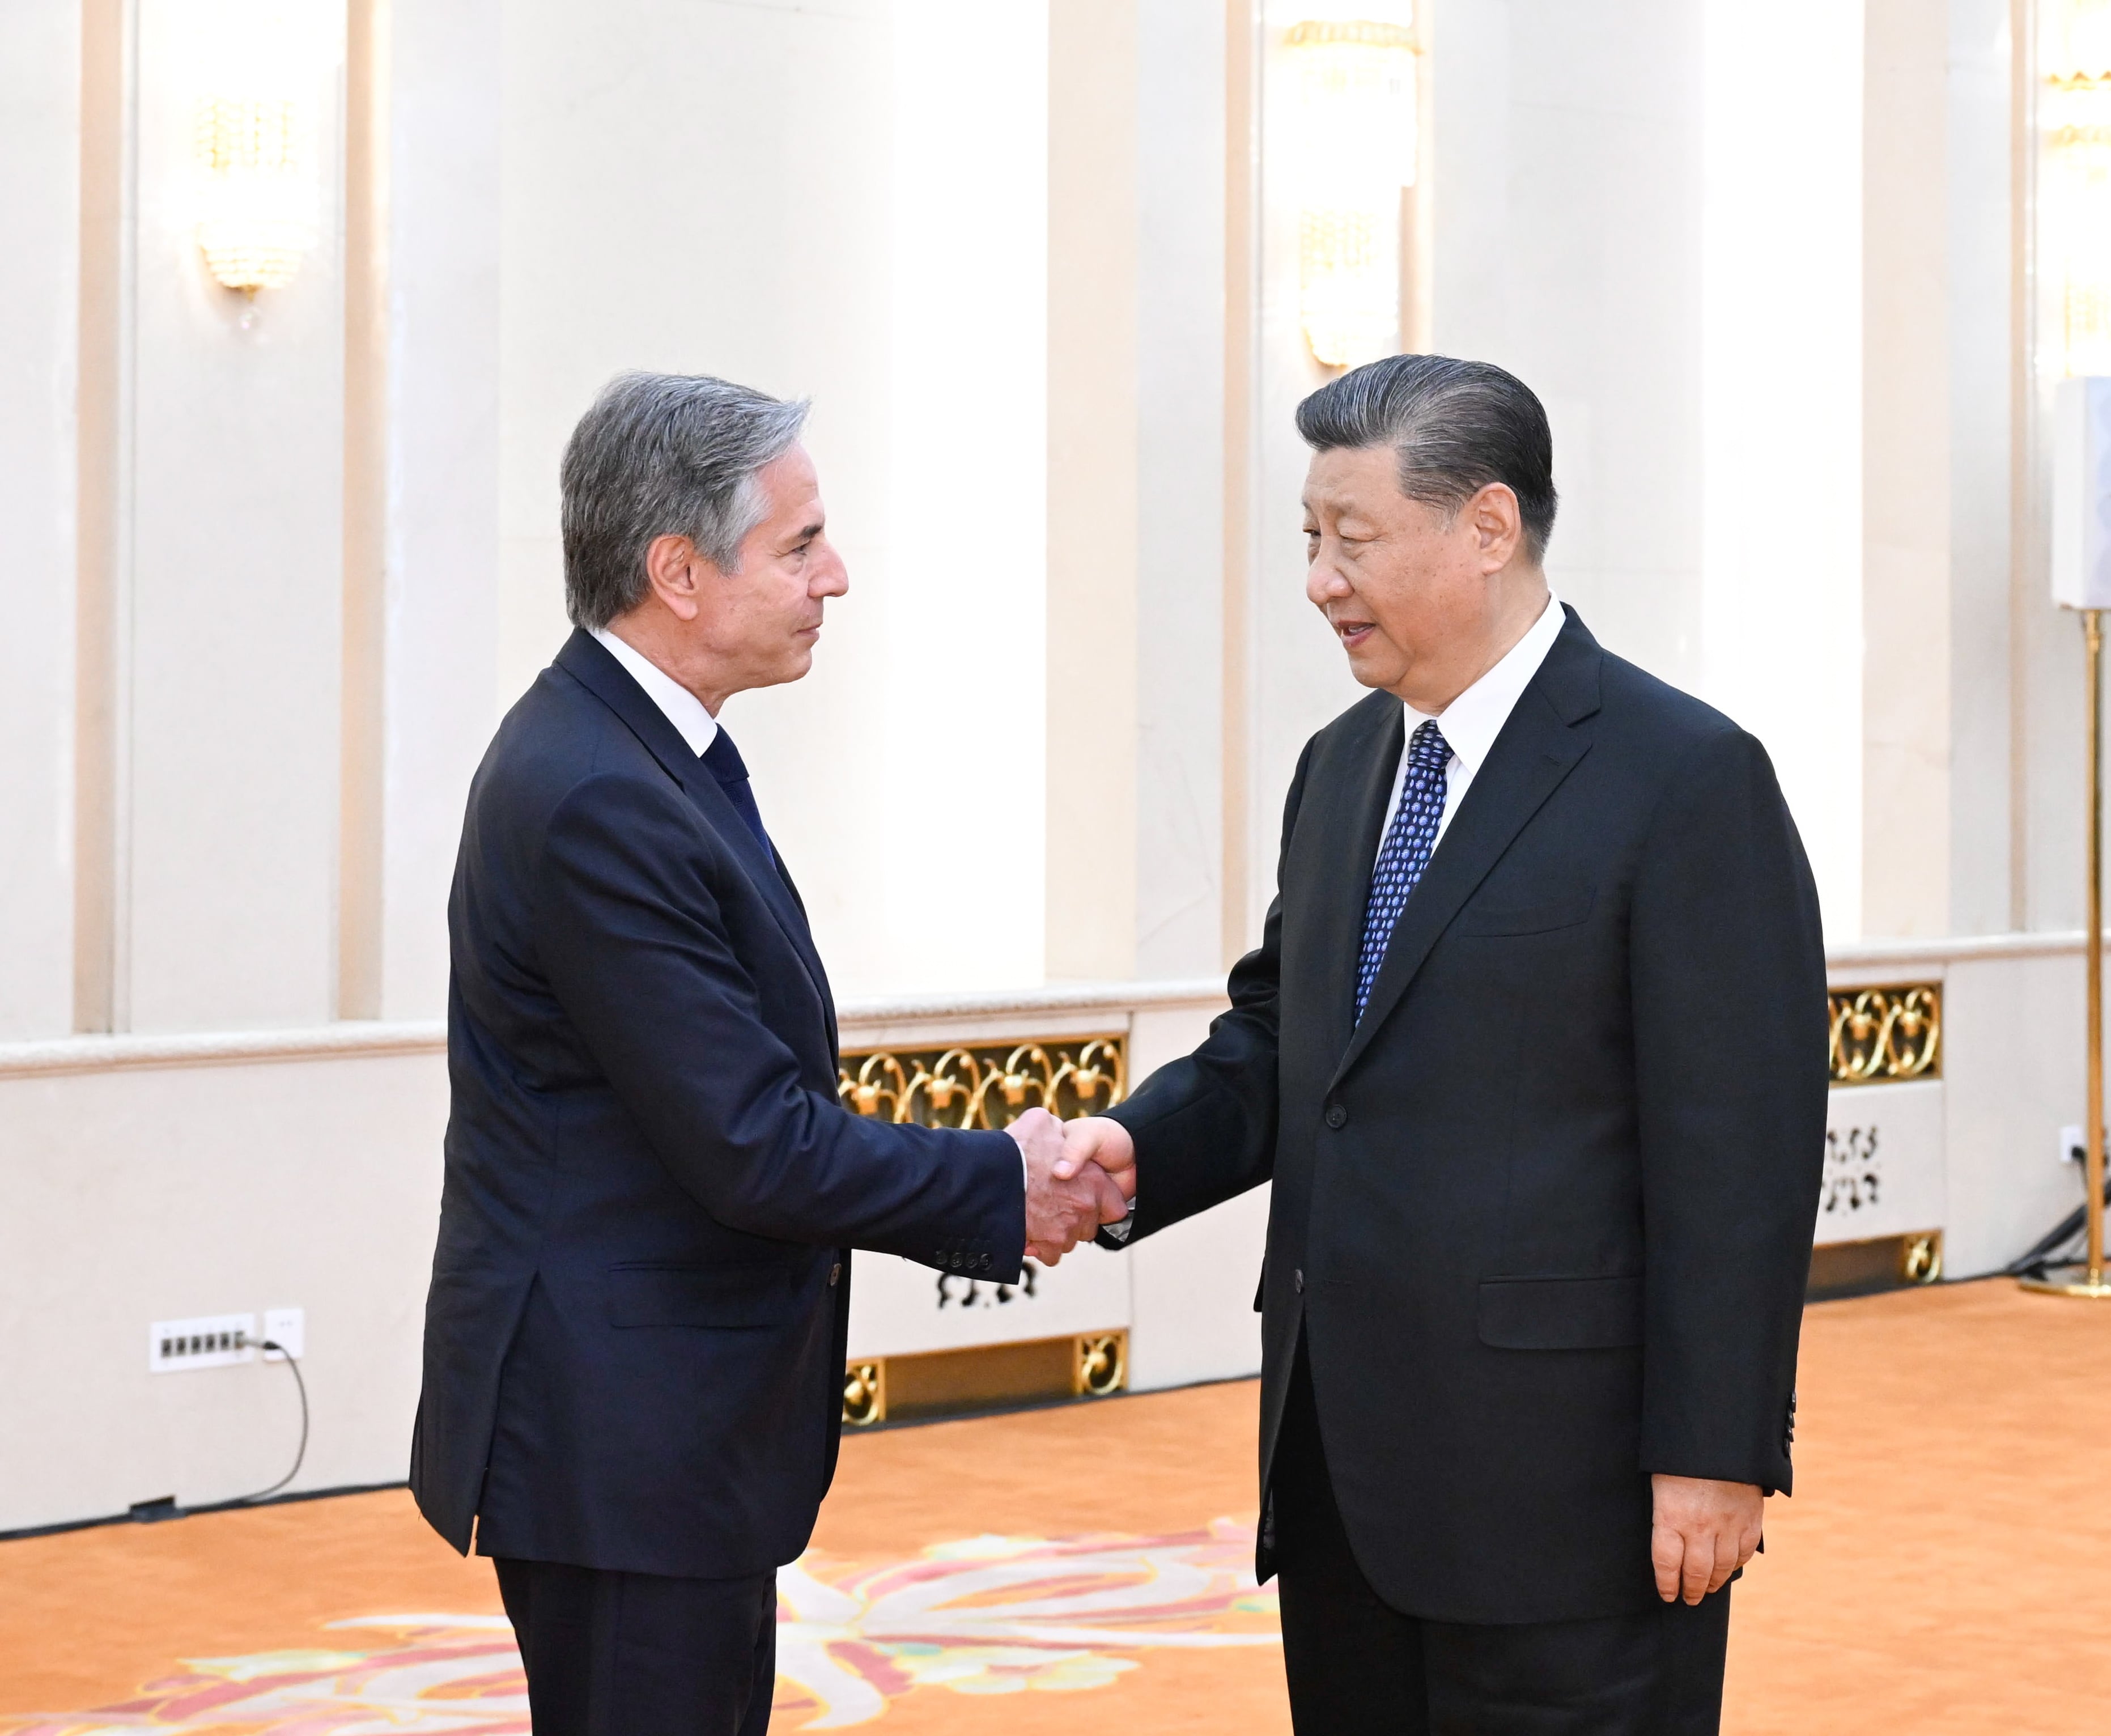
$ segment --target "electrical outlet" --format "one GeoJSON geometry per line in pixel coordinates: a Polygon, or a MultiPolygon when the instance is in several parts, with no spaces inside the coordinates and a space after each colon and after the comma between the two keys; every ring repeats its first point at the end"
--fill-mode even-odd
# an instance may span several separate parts
{"type": "Polygon", "coordinates": [[[297,1361],[305,1356],[304,1332],[304,1309],[294,1307],[268,1310],[264,1313],[262,1338],[282,1347],[284,1353],[266,1350],[263,1354],[266,1361],[282,1361],[288,1357],[297,1361]]]}
{"type": "Polygon", "coordinates": [[[2086,1160],[2086,1140],[2084,1129],[2081,1125],[2064,1125],[2059,1129],[2060,1159],[2063,1162],[2081,1163],[2086,1160]]]}
{"type": "Polygon", "coordinates": [[[251,1312],[157,1322],[149,1326],[149,1371],[155,1373],[181,1371],[247,1363],[255,1360],[256,1316],[251,1312]]]}

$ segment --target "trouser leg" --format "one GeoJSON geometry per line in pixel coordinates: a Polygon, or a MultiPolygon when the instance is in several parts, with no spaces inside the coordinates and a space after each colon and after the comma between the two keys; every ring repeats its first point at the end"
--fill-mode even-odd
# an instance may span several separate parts
{"type": "Polygon", "coordinates": [[[534,1736],[764,1736],[775,1675],[774,1575],[726,1579],[683,1579],[501,1558],[495,1562],[502,1597],[516,1634],[527,1677],[534,1736]]]}
{"type": "Polygon", "coordinates": [[[1285,1667],[1294,1728],[1302,1736],[1418,1736],[1427,1729],[1420,1622],[1387,1606],[1369,1584],[1350,1548],[1326,1465],[1303,1347],[1300,1343],[1270,1478],[1285,1667]]]}
{"type": "Polygon", "coordinates": [[[1328,1470],[1303,1343],[1299,1344],[1270,1481],[1286,1670],[1295,1728],[1310,1736],[1715,1736],[1719,1729],[1731,1587],[1690,1608],[1682,1602],[1593,1620],[1496,1625],[1423,1620],[1392,1608],[1372,1588],[1352,1553],[1328,1470]]]}
{"type": "Polygon", "coordinates": [[[1719,1727],[1730,1594],[1727,1586],[1696,1606],[1661,1605],[1633,1614],[1589,1620],[1494,1626],[1430,1622],[1424,1625],[1432,1736],[1714,1736],[1719,1727]]]}

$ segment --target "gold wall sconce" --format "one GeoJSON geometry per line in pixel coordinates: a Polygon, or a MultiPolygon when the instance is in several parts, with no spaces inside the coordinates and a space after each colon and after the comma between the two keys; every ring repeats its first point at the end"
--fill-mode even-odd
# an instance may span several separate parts
{"type": "Polygon", "coordinates": [[[2057,0],[2048,8],[2041,54],[2041,120],[2045,150],[2041,189],[2043,266],[2051,273],[2058,291],[2059,341],[2048,360],[2054,373],[2068,376],[2111,375],[2111,0],[2057,0]]]}
{"type": "Polygon", "coordinates": [[[196,236],[211,274],[223,288],[250,294],[288,285],[316,242],[315,80],[311,45],[315,24],[302,0],[222,0],[212,10],[213,52],[202,59],[203,89],[196,102],[194,139],[199,185],[196,236]]]}
{"type": "Polygon", "coordinates": [[[1306,341],[1316,361],[1331,368],[1348,368],[1394,352],[1401,342],[1402,193],[1417,177],[1419,48],[1412,25],[1369,19],[1306,19],[1289,29],[1283,43],[1294,93],[1292,150],[1298,203],[1301,319],[1306,341]]]}

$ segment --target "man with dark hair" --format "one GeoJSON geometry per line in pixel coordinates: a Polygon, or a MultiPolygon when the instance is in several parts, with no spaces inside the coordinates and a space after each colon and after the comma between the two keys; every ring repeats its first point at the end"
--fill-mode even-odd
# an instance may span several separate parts
{"type": "Polygon", "coordinates": [[[1349,373],[1305,399],[1307,589],[1369,694],[1308,743],[1287,796],[1277,896],[1260,944],[1231,973],[1231,1007],[1194,1055],[1163,1067],[1108,1116],[1071,1124],[1065,1164],[1092,1161],[1141,1180],[1131,1239],[1273,1179],[1264,1311],[1261,1575],[1279,1572],[1286,1670],[1300,1732],[1695,1735],[1718,1729],[1731,1580],[1759,1543],[1765,1496],[1789,1488],[1795,1351],[1818,1188],[1827,1088],[1824,965],[1814,882],[1765,752],[1730,720],[1606,652],[1550,593],[1541,564],[1556,510],[1549,427],[1535,394],[1500,368],[1444,357],[1403,355],[1349,373]]]}
{"type": "Polygon", "coordinates": [[[804,1550],[836,1461],[853,1246],[895,1253],[949,1271],[1015,1282],[1028,1247],[1048,1261],[1128,1209],[1119,1188],[1098,1171],[1054,1176],[1063,1145],[1053,1117],[1033,1110],[1004,1133],[942,1130],[856,1117],[838,1103],[835,1011],[802,907],[719,711],[731,695],[806,675],[829,600],[848,589],[800,433],[806,407],[711,378],[632,374],[611,383],[580,420],[562,464],[566,601],[578,630],[503,722],[472,784],[451,903],[450,1124],[410,1481],[423,1512],[453,1546],[491,1555],[522,1654],[536,1736],[760,1736],[769,1720],[776,1636],[774,1570],[804,1550]]]}

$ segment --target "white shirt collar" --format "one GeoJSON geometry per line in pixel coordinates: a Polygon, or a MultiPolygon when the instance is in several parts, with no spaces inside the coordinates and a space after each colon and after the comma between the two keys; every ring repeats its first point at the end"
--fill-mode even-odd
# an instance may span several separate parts
{"type": "MultiPolygon", "coordinates": [[[[1437,721],[1455,759],[1469,771],[1477,770],[1487,757],[1510,714],[1566,623],[1560,600],[1550,593],[1545,610],[1511,649],[1446,707],[1437,721]]],[[[1408,740],[1428,716],[1403,702],[1408,740]]]]}
{"type": "Polygon", "coordinates": [[[629,644],[604,627],[591,629],[591,635],[615,657],[699,757],[710,748],[718,732],[718,725],[697,697],[629,644]]]}

